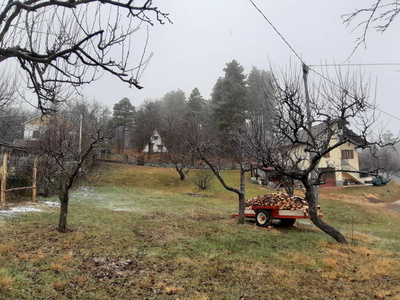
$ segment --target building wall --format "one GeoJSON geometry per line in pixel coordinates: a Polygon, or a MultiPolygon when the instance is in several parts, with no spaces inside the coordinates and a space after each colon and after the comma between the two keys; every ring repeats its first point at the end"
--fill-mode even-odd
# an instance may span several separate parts
{"type": "MultiPolygon", "coordinates": [[[[163,143],[161,138],[158,132],[156,131],[155,131],[151,139],[151,152],[154,153],[163,153],[167,152],[167,149],[163,143]]],[[[148,153],[149,151],[149,145],[147,144],[144,148],[143,152],[148,153]]]]}
{"type": "Polygon", "coordinates": [[[24,135],[23,140],[29,140],[34,141],[39,139],[45,132],[48,127],[53,123],[50,122],[54,122],[60,126],[65,126],[70,129],[70,134],[76,135],[77,134],[74,130],[73,125],[70,121],[60,115],[56,114],[57,115],[52,115],[38,116],[24,123],[24,135]]]}
{"type": "MultiPolygon", "coordinates": [[[[337,170],[341,170],[343,169],[351,171],[359,171],[359,154],[356,149],[355,145],[351,143],[346,143],[334,149],[325,157],[321,159],[318,168],[323,169],[329,168],[333,168],[337,170]],[[342,150],[347,151],[352,151],[353,154],[352,158],[342,158],[342,150]]],[[[358,173],[346,172],[334,172],[335,180],[337,186],[342,186],[345,181],[349,180],[356,181],[360,180],[360,176],[358,173]]],[[[309,153],[304,151],[306,146],[298,146],[293,153],[293,158],[302,158],[302,164],[300,167],[305,169],[309,164],[309,153]]],[[[332,139],[331,144],[332,145],[336,142],[335,139],[332,139]]]]}
{"type": "Polygon", "coordinates": [[[40,134],[42,128],[40,125],[36,124],[25,124],[24,129],[24,140],[37,140],[40,138],[37,136],[35,136],[36,132],[40,134]]]}
{"type": "MultiPolygon", "coordinates": [[[[337,148],[333,149],[329,154],[330,157],[322,158],[319,165],[319,168],[323,168],[332,167],[336,169],[345,169],[351,171],[359,171],[359,154],[356,149],[355,145],[351,143],[346,143],[337,148]],[[342,158],[342,150],[347,151],[351,151],[353,155],[352,158],[342,158]]],[[[343,172],[336,172],[336,181],[339,186],[343,185],[344,180],[360,179],[359,173],[343,172]]]]}

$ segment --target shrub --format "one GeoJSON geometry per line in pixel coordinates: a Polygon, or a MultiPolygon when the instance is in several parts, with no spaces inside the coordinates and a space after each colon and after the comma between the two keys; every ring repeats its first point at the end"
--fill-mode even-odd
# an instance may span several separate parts
{"type": "Polygon", "coordinates": [[[196,169],[195,172],[195,176],[194,181],[195,183],[199,188],[204,190],[212,186],[213,180],[214,180],[214,176],[213,172],[209,169],[196,169]]]}

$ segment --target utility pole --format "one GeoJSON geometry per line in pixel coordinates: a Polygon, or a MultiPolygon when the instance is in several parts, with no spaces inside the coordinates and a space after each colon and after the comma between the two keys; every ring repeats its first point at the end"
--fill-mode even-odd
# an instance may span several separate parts
{"type": "Polygon", "coordinates": [[[2,172],[1,191],[1,207],[4,208],[5,206],[5,196],[7,176],[8,169],[7,171],[8,163],[8,152],[4,152],[3,157],[3,167],[2,172]]]}
{"type": "MultiPolygon", "coordinates": [[[[309,132],[311,132],[312,128],[312,122],[310,104],[310,99],[308,89],[308,79],[309,67],[305,64],[303,63],[302,67],[303,71],[303,78],[305,90],[306,110],[306,114],[309,132]]],[[[311,175],[310,180],[313,185],[312,187],[316,205],[318,205],[318,187],[316,184],[318,176],[315,170],[313,170],[310,175],[311,175]]],[[[311,140],[312,148],[310,152],[309,153],[309,158],[310,162],[311,162],[315,155],[314,150],[315,146],[313,140],[311,140]]]]}
{"type": "Polygon", "coordinates": [[[83,127],[83,114],[81,114],[80,116],[80,120],[79,137],[79,155],[81,155],[82,149],[82,143],[83,127]]]}

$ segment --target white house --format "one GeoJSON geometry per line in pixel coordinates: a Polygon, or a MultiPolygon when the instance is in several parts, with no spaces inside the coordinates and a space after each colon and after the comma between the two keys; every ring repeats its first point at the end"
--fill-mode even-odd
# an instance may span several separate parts
{"type": "Polygon", "coordinates": [[[155,130],[152,137],[151,136],[150,143],[149,143],[144,147],[143,152],[148,153],[150,149],[151,154],[152,153],[163,153],[167,152],[167,149],[163,143],[161,138],[157,130],[155,130]],[[150,144],[150,148],[149,150],[149,146],[150,144]]]}
{"type": "Polygon", "coordinates": [[[59,124],[66,124],[72,128],[72,123],[62,116],[58,114],[49,114],[47,115],[40,115],[25,122],[24,125],[24,135],[23,140],[30,141],[36,141],[40,139],[43,135],[52,122],[56,122],[59,124]]]}
{"type": "MultiPolygon", "coordinates": [[[[346,127],[342,133],[337,127],[337,123],[333,129],[336,133],[332,137],[329,143],[331,146],[336,143],[340,135],[345,135],[349,141],[333,149],[320,160],[317,171],[321,172],[323,182],[320,186],[340,186],[352,184],[364,184],[367,178],[360,178],[359,155],[356,147],[366,142],[346,127]]],[[[281,182],[281,176],[275,172],[275,168],[258,168],[252,171],[252,176],[257,178],[259,181],[264,179],[268,182],[281,182]]],[[[291,152],[294,161],[301,161],[300,167],[307,168],[309,164],[309,156],[305,144],[298,144],[291,152]]],[[[323,123],[312,127],[311,131],[316,138],[322,138],[327,130],[327,125],[323,123]]],[[[301,131],[299,139],[305,141],[309,138],[305,132],[301,131]]]]}

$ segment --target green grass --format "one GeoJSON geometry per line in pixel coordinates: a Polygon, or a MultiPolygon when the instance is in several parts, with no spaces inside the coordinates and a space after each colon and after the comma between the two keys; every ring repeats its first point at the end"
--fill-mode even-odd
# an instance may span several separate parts
{"type": "MultiPolygon", "coordinates": [[[[321,203],[326,221],[340,229],[353,244],[341,246],[305,220],[292,229],[276,228],[269,230],[257,228],[251,220],[240,226],[229,216],[237,211],[237,195],[224,190],[217,181],[210,190],[202,191],[195,186],[190,176],[184,181],[180,181],[175,170],[169,169],[105,164],[94,170],[89,180],[75,190],[71,198],[68,222],[70,231],[64,235],[57,232],[58,208],[49,208],[43,213],[28,213],[0,222],[0,299],[333,299],[400,299],[400,257],[399,214],[385,209],[382,203],[371,203],[365,197],[353,202],[356,193],[349,189],[321,191],[321,203]],[[204,197],[190,197],[189,193],[200,194],[204,197]]],[[[269,191],[247,181],[246,196],[252,197],[269,191]]],[[[239,180],[237,171],[226,171],[222,174],[231,185],[238,186],[239,180]]],[[[377,197],[383,193],[382,201],[388,201],[397,195],[379,190],[361,191],[377,197]]],[[[399,189],[394,183],[386,189],[399,189]]]]}

